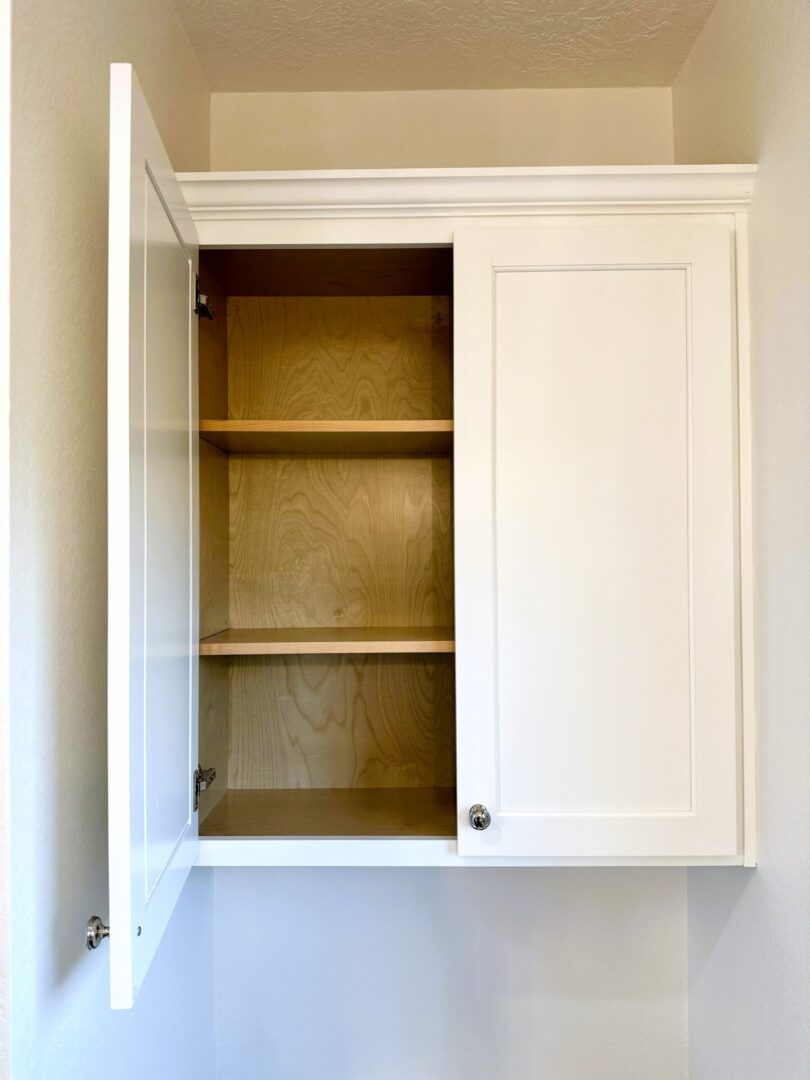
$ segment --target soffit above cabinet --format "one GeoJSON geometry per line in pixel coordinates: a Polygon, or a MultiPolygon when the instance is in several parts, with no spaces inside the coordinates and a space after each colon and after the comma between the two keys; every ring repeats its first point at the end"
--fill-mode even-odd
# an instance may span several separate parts
{"type": "Polygon", "coordinates": [[[523,0],[505,4],[498,0],[403,0],[284,0],[278,3],[257,3],[253,0],[175,0],[178,11],[214,91],[331,91],[551,87],[670,86],[715,4],[715,0],[543,0],[542,4],[523,0]]]}

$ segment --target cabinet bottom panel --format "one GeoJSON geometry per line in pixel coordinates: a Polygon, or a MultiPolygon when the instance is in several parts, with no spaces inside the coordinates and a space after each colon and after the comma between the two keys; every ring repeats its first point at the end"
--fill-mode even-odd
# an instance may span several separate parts
{"type": "Polygon", "coordinates": [[[201,824],[200,836],[252,837],[257,836],[336,836],[456,837],[456,801],[454,788],[427,788],[285,789],[229,790],[201,824]]]}

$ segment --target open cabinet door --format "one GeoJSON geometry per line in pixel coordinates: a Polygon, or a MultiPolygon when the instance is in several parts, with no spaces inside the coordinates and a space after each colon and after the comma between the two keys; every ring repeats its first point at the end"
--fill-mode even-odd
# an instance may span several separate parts
{"type": "Polygon", "coordinates": [[[108,359],[108,757],[111,1003],[114,1008],[130,1008],[149,968],[196,857],[197,823],[194,809],[193,776],[197,760],[197,365],[195,298],[197,239],[176,178],[131,66],[118,63],[111,68],[108,359]]]}

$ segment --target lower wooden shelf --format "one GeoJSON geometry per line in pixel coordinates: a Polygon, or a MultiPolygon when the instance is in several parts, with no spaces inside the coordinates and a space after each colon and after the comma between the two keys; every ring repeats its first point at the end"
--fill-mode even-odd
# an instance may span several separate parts
{"type": "Polygon", "coordinates": [[[453,653],[455,648],[453,629],[443,627],[392,627],[342,628],[272,628],[230,629],[203,639],[200,643],[200,656],[276,655],[429,653],[453,653]]]}
{"type": "Polygon", "coordinates": [[[200,835],[207,837],[331,836],[456,837],[456,798],[454,788],[300,789],[280,790],[228,790],[200,825],[200,835]]]}

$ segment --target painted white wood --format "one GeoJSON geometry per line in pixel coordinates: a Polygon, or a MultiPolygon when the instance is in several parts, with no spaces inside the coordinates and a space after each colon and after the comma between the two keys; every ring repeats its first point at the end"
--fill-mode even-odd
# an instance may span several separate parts
{"type": "Polygon", "coordinates": [[[197,237],[173,171],[131,66],[117,63],[111,67],[108,382],[108,652],[108,722],[111,1005],[117,1009],[131,1006],[152,960],[197,853],[197,821],[193,812],[192,777],[197,755],[197,421],[196,318],[192,312],[197,253],[197,237]]]}
{"type": "Polygon", "coordinates": [[[558,212],[560,207],[630,206],[653,205],[670,207],[700,203],[709,208],[748,205],[756,168],[748,165],[698,166],[639,166],[437,169],[230,172],[182,173],[178,177],[195,220],[324,217],[381,217],[438,214],[445,216],[558,212]]]}
{"type": "Polygon", "coordinates": [[[617,219],[607,228],[581,220],[563,227],[459,229],[455,246],[455,493],[459,850],[462,855],[593,857],[740,856],[740,725],[735,423],[734,302],[731,222],[682,221],[654,227],[617,219]],[[466,821],[467,808],[480,801],[494,818],[488,831],[474,832],[466,821]]]}
{"type": "Polygon", "coordinates": [[[752,415],[750,349],[749,269],[748,220],[746,212],[735,215],[736,255],[736,278],[739,440],[739,548],[741,659],[741,694],[743,727],[742,750],[744,866],[753,867],[757,865],[756,772],[756,705],[753,510],[752,439],[752,415]]]}
{"type": "Polygon", "coordinates": [[[447,838],[278,837],[268,838],[220,838],[204,837],[200,839],[197,865],[206,867],[227,866],[291,867],[296,866],[489,868],[494,867],[668,866],[742,865],[742,857],[738,855],[726,857],[640,857],[626,856],[614,858],[563,857],[461,856],[455,840],[447,838]]]}
{"type": "Polygon", "coordinates": [[[479,224],[501,224],[512,217],[526,220],[549,215],[639,214],[712,212],[727,213],[747,207],[757,167],[745,165],[713,166],[658,166],[583,168],[533,168],[368,170],[232,173],[183,173],[178,176],[204,246],[304,245],[311,244],[450,244],[456,229],[473,219],[479,224]]]}

